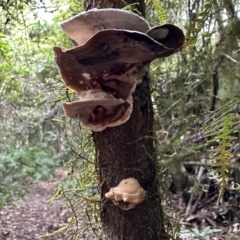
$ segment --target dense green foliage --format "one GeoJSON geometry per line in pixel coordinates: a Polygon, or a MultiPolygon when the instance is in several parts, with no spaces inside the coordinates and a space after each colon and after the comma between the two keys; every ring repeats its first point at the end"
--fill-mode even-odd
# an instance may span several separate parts
{"type": "Polygon", "coordinates": [[[42,180],[46,180],[53,176],[53,167],[57,167],[57,162],[49,157],[46,153],[37,147],[27,147],[20,150],[13,149],[9,149],[8,153],[3,155],[2,153],[0,156],[0,167],[1,171],[0,176],[1,183],[0,188],[0,209],[4,203],[10,199],[12,200],[17,197],[22,197],[27,191],[30,185],[35,182],[42,180]]]}
{"type": "Polygon", "coordinates": [[[0,2],[0,12],[1,16],[0,25],[0,65],[0,100],[1,104],[0,119],[0,130],[1,134],[0,143],[0,165],[2,166],[0,178],[1,186],[0,192],[2,204],[6,200],[24,191],[34,180],[45,180],[52,176],[52,167],[57,166],[61,163],[68,160],[71,155],[69,145],[73,147],[79,147],[71,137],[71,130],[66,129],[64,124],[58,121],[53,121],[53,119],[59,119],[63,118],[63,112],[61,108],[60,98],[66,97],[66,91],[61,80],[54,62],[54,55],[51,47],[63,44],[68,47],[71,43],[61,32],[58,26],[60,22],[72,12],[67,10],[76,5],[81,9],[79,3],[72,2],[71,4],[56,1],[52,3],[29,1],[10,1],[8,5],[4,5],[4,2],[0,2]]]}

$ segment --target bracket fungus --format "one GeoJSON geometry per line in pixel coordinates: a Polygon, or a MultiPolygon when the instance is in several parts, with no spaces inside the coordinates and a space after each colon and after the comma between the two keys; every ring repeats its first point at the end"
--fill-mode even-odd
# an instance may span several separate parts
{"type": "Polygon", "coordinates": [[[117,126],[126,122],[130,117],[133,106],[132,94],[136,87],[141,81],[145,71],[151,61],[157,58],[161,58],[169,56],[181,49],[185,40],[183,32],[176,26],[168,24],[151,28],[146,20],[136,14],[121,10],[111,9],[96,9],[81,13],[65,21],[61,24],[61,28],[65,32],[75,45],[75,47],[70,49],[65,49],[61,47],[54,47],[55,56],[56,62],[60,70],[62,79],[67,87],[75,91],[80,100],[63,104],[63,106],[66,116],[79,120],[89,129],[93,131],[103,131],[105,128],[117,126]]]}
{"type": "Polygon", "coordinates": [[[127,178],[129,179],[124,179],[120,182],[118,186],[110,189],[110,191],[105,194],[105,197],[112,200],[115,205],[124,210],[129,210],[135,207],[144,201],[146,197],[146,192],[140,185],[137,179],[133,178],[127,178]]]}

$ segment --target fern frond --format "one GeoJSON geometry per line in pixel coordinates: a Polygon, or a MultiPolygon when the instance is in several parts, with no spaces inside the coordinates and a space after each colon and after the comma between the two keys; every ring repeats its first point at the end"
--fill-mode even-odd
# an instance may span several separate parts
{"type": "Polygon", "coordinates": [[[139,14],[140,16],[141,14],[141,13],[137,8],[139,4],[140,3],[131,3],[133,4],[129,4],[122,8],[124,10],[139,14]]]}
{"type": "MultiPolygon", "coordinates": [[[[218,110],[211,113],[206,119],[204,123],[203,129],[205,136],[220,136],[222,133],[222,127],[224,124],[226,116],[235,112],[236,112],[239,107],[240,102],[240,98],[238,97],[235,98],[224,105],[219,109],[218,110]]],[[[231,138],[231,134],[236,131],[240,131],[237,127],[239,124],[240,116],[238,115],[232,115],[233,117],[231,124],[231,128],[229,128],[229,132],[227,135],[228,138],[231,138]]]]}
{"type": "Polygon", "coordinates": [[[211,173],[212,178],[216,181],[219,187],[219,195],[217,203],[219,203],[223,195],[226,188],[232,188],[229,184],[229,176],[228,176],[230,169],[230,164],[229,160],[234,157],[232,153],[228,151],[232,145],[232,141],[236,138],[231,135],[239,131],[239,125],[240,115],[236,113],[239,112],[240,98],[236,97],[223,106],[219,109],[211,113],[207,119],[206,119],[203,127],[204,135],[213,137],[213,139],[219,142],[219,146],[211,151],[218,155],[211,159],[212,165],[215,167],[211,173]]]}
{"type": "Polygon", "coordinates": [[[225,191],[228,187],[229,183],[229,177],[230,165],[229,161],[233,156],[233,154],[228,151],[229,147],[231,147],[231,145],[230,141],[234,139],[234,137],[229,135],[231,132],[231,130],[235,116],[231,113],[228,114],[228,115],[223,118],[222,124],[217,132],[218,134],[214,136],[216,140],[220,141],[219,146],[219,147],[211,151],[215,152],[220,154],[211,159],[212,165],[214,168],[211,173],[212,179],[213,179],[217,182],[219,189],[219,194],[217,202],[218,205],[222,198],[225,191]]]}
{"type": "Polygon", "coordinates": [[[161,1],[157,0],[148,0],[147,3],[147,5],[151,5],[153,9],[156,13],[158,19],[161,24],[166,23],[166,15],[165,10],[161,3],[161,1]]]}
{"type": "Polygon", "coordinates": [[[213,2],[212,0],[206,0],[206,2],[203,7],[203,11],[200,13],[192,20],[193,26],[186,25],[185,28],[187,31],[188,29],[188,33],[186,37],[186,41],[184,47],[185,47],[196,44],[198,37],[198,35],[202,29],[205,23],[210,15],[213,2]]]}

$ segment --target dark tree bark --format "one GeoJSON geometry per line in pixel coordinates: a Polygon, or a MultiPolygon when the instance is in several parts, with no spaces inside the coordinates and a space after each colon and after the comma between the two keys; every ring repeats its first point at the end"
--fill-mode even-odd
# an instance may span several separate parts
{"type": "MultiPolygon", "coordinates": [[[[128,211],[121,210],[110,201],[103,201],[103,205],[101,215],[104,236],[108,240],[155,240],[159,239],[163,240],[168,239],[164,229],[163,219],[159,191],[159,187],[157,179],[157,166],[154,158],[153,125],[153,110],[149,85],[150,80],[148,74],[146,73],[141,84],[137,88],[134,94],[134,105],[133,112],[129,121],[118,127],[108,128],[102,132],[93,133],[93,136],[97,157],[98,168],[101,185],[101,197],[106,200],[105,194],[112,187],[117,186],[122,179],[133,177],[137,179],[142,187],[148,192],[148,197],[143,203],[128,211]]],[[[125,4],[129,4],[135,2],[135,0],[122,1],[120,0],[104,0],[100,1],[94,0],[85,0],[86,11],[92,8],[122,8],[125,4]]],[[[144,0],[139,1],[138,9],[144,16],[144,0]]]]}

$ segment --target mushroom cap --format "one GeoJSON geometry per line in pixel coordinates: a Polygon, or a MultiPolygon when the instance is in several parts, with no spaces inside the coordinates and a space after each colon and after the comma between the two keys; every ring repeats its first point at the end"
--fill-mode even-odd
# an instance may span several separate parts
{"type": "Polygon", "coordinates": [[[182,47],[185,40],[184,34],[183,34],[182,30],[174,25],[170,24],[166,24],[158,26],[157,26],[148,30],[146,33],[149,37],[153,38],[154,40],[168,48],[179,49],[182,47]]]}
{"type": "Polygon", "coordinates": [[[107,127],[113,127],[122,124],[128,120],[132,111],[132,96],[125,100],[114,98],[112,95],[105,92],[100,89],[94,89],[92,90],[82,91],[79,96],[80,100],[71,102],[67,102],[63,103],[63,107],[65,115],[71,118],[80,120],[84,124],[87,129],[92,130],[97,132],[102,131],[107,127]]]}
{"type": "Polygon", "coordinates": [[[184,34],[179,28],[171,24],[167,24],[150,29],[147,21],[135,14],[123,10],[115,9],[97,9],[82,13],[62,23],[61,26],[63,30],[72,40],[75,44],[80,46],[70,49],[66,49],[59,47],[54,47],[55,57],[56,62],[60,69],[61,75],[64,82],[67,87],[76,91],[81,100],[71,103],[64,103],[63,105],[66,115],[72,118],[76,118],[83,122],[88,129],[95,131],[101,131],[108,127],[114,127],[124,123],[130,118],[132,108],[132,93],[141,81],[146,65],[155,59],[166,57],[180,50],[184,42],[184,34]],[[81,97],[81,92],[90,91],[98,89],[112,95],[112,101],[108,98],[102,99],[97,98],[88,99],[87,105],[83,106],[86,102],[86,99],[81,97]],[[99,105],[95,104],[99,101],[99,105]],[[111,102],[112,106],[108,106],[111,102]]]}
{"type": "Polygon", "coordinates": [[[112,96],[112,95],[105,92],[99,89],[94,89],[92,90],[84,91],[83,90],[79,96],[80,100],[76,101],[63,103],[63,107],[65,112],[65,115],[71,118],[79,119],[79,115],[84,114],[85,110],[88,109],[93,109],[98,106],[104,106],[108,108],[114,107],[122,104],[126,102],[122,99],[117,99],[112,96]]]}
{"type": "MultiPolygon", "coordinates": [[[[120,74],[119,70],[122,66],[126,66],[130,67],[134,64],[140,64],[154,60],[154,59],[168,56],[179,50],[182,45],[180,44],[173,46],[177,48],[168,48],[142,33],[124,30],[103,30],[96,34],[83,45],[68,50],[58,47],[54,47],[55,57],[58,66],[59,66],[62,77],[67,87],[77,91],[82,90],[86,90],[85,85],[80,85],[81,79],[84,83],[90,79],[86,79],[83,73],[89,73],[92,79],[100,77],[103,75],[120,74]]],[[[122,72],[126,71],[125,67],[122,72]]],[[[92,86],[86,86],[89,88],[92,86]]]]}
{"type": "Polygon", "coordinates": [[[105,197],[111,199],[115,205],[119,207],[124,210],[128,210],[133,208],[144,201],[146,197],[146,192],[140,185],[137,179],[133,178],[127,178],[129,179],[124,179],[119,183],[117,187],[109,189],[111,190],[105,194],[105,197]]]}
{"type": "Polygon", "coordinates": [[[138,192],[143,190],[140,185],[137,179],[133,178],[127,178],[129,179],[124,179],[120,182],[116,188],[114,188],[114,191],[118,191],[125,192],[131,194],[138,193],[138,192]]]}
{"type": "Polygon", "coordinates": [[[126,29],[141,32],[146,32],[150,28],[148,23],[145,19],[134,13],[129,12],[124,10],[108,8],[109,9],[96,9],[90,10],[86,12],[83,12],[61,23],[61,28],[70,38],[76,45],[81,45],[89,39],[98,32],[105,29],[126,29]]]}

